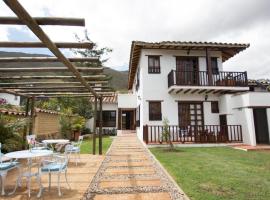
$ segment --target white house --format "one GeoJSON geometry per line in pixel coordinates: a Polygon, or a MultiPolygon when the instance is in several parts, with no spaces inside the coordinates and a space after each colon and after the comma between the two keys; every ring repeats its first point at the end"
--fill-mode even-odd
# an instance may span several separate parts
{"type": "Polygon", "coordinates": [[[165,117],[169,122],[169,130],[171,134],[171,139],[177,143],[206,143],[243,142],[250,145],[263,144],[269,144],[270,139],[269,135],[270,117],[270,93],[264,88],[257,85],[249,85],[247,73],[240,68],[230,72],[223,68],[223,63],[240,52],[249,47],[249,44],[214,43],[210,42],[165,42],[153,43],[134,41],[131,47],[130,58],[128,88],[131,94],[118,94],[118,105],[114,108],[117,114],[115,125],[119,130],[130,129],[136,129],[138,137],[147,143],[159,143],[163,142],[162,136],[163,124],[165,117]]]}
{"type": "Polygon", "coordinates": [[[12,94],[2,93],[0,93],[0,99],[4,102],[8,104],[19,106],[20,104],[20,96],[16,96],[12,94]]]}

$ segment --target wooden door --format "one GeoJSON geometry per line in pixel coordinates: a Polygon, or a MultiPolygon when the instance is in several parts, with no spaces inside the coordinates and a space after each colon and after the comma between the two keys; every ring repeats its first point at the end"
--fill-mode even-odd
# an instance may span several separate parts
{"type": "Polygon", "coordinates": [[[220,135],[219,133],[217,140],[218,138],[218,142],[224,142],[228,141],[228,131],[227,120],[227,116],[225,115],[221,115],[219,116],[220,126],[220,135]]]}
{"type": "Polygon", "coordinates": [[[179,102],[178,105],[179,124],[179,126],[203,126],[203,106],[201,102],[179,102]]]}
{"type": "Polygon", "coordinates": [[[256,143],[261,144],[268,144],[270,143],[269,140],[270,140],[269,135],[268,122],[267,118],[266,109],[264,108],[255,108],[257,109],[253,109],[254,123],[255,127],[256,139],[256,143]]]}
{"type": "Polygon", "coordinates": [[[198,59],[195,57],[177,57],[176,60],[176,81],[177,85],[197,85],[198,81],[198,59]]]}

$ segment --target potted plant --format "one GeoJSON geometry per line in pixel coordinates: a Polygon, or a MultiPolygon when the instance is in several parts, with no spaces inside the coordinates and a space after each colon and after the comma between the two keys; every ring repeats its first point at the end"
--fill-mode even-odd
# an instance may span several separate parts
{"type": "Polygon", "coordinates": [[[73,119],[72,127],[73,135],[73,140],[76,140],[74,141],[78,140],[79,137],[81,133],[81,131],[84,127],[85,123],[85,119],[83,117],[79,116],[75,116],[73,119]]]}

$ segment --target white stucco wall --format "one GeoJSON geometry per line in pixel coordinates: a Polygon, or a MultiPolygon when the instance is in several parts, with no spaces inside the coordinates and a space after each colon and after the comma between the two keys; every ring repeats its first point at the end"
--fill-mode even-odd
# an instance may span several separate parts
{"type": "Polygon", "coordinates": [[[20,104],[20,96],[16,96],[11,94],[4,93],[0,93],[0,98],[2,98],[6,99],[8,104],[15,105],[19,106],[20,104]]]}
{"type": "Polygon", "coordinates": [[[118,94],[118,108],[136,108],[137,106],[137,96],[134,94],[129,93],[127,94],[118,94]]]}
{"type": "MultiPolygon", "coordinates": [[[[244,143],[252,145],[256,145],[256,137],[254,121],[253,112],[253,108],[260,107],[265,108],[270,106],[270,93],[264,92],[247,92],[242,94],[232,95],[223,95],[221,98],[220,109],[221,113],[225,113],[229,115],[227,115],[227,120],[228,124],[235,125],[239,124],[242,126],[243,140],[244,143]]],[[[270,109],[267,109],[268,128],[270,131],[270,109]]]]}
{"type": "MultiPolygon", "coordinates": [[[[116,128],[118,123],[118,110],[117,103],[103,103],[102,105],[102,109],[103,111],[110,110],[116,111],[116,127],[103,127],[106,128],[116,128]]],[[[86,127],[91,129],[91,131],[93,130],[94,120],[92,117],[91,119],[87,120],[86,125],[86,127]]]]}

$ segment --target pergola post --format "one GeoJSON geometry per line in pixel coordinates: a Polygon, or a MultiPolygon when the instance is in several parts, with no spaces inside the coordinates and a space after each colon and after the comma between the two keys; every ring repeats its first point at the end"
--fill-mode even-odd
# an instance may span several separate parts
{"type": "Polygon", "coordinates": [[[102,116],[102,102],[103,98],[101,95],[99,98],[99,105],[100,103],[99,108],[99,155],[102,155],[102,125],[103,121],[102,116]]]}
{"type": "Polygon", "coordinates": [[[93,118],[94,116],[93,129],[93,155],[97,154],[96,153],[96,129],[97,113],[97,97],[95,97],[94,106],[94,111],[93,118]]]}
{"type": "Polygon", "coordinates": [[[30,115],[29,130],[29,134],[33,134],[34,119],[35,107],[35,98],[33,95],[31,98],[31,111],[30,115]]]}
{"type": "MultiPolygon", "coordinates": [[[[26,100],[25,115],[25,119],[28,121],[29,110],[30,98],[27,98],[26,100]]],[[[23,135],[23,140],[26,140],[27,130],[28,128],[27,123],[24,128],[23,135]]],[[[26,148],[25,143],[23,145],[23,149],[25,149],[26,148]]]]}

